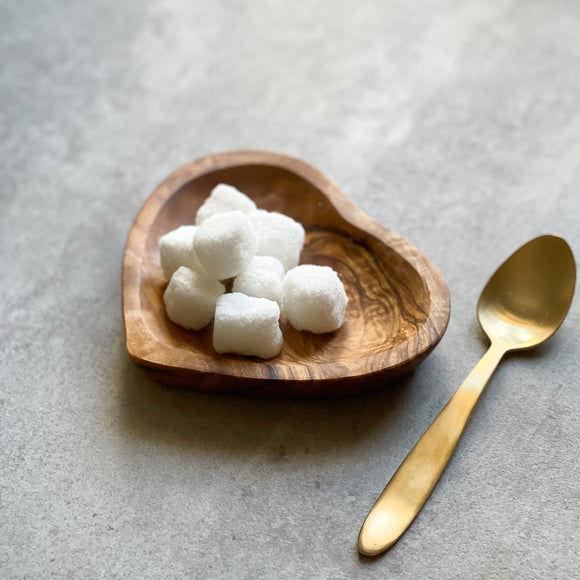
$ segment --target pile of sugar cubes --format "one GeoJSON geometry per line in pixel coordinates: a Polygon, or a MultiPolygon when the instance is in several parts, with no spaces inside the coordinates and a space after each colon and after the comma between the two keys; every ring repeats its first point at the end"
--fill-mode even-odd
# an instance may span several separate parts
{"type": "Polygon", "coordinates": [[[163,272],[169,283],[164,293],[164,302],[168,316],[175,323],[187,329],[200,330],[214,319],[213,344],[217,353],[232,353],[268,359],[277,355],[282,348],[283,340],[279,322],[282,312],[294,328],[315,333],[331,332],[342,326],[348,299],[341,280],[331,267],[315,265],[298,265],[305,238],[304,227],[288,216],[259,209],[251,199],[231,185],[218,184],[196,213],[195,225],[184,225],[162,236],[159,243],[160,260],[163,272]],[[234,278],[232,292],[227,293],[222,281],[234,278]]]}

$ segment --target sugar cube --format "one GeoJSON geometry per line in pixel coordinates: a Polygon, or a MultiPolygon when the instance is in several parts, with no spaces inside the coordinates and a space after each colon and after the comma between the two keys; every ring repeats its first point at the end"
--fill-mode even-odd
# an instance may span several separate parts
{"type": "Polygon", "coordinates": [[[182,266],[177,269],[173,274],[163,296],[167,314],[173,322],[187,329],[199,330],[210,322],[214,314],[217,299],[225,293],[225,287],[219,282],[209,278],[203,274],[182,266]]]}
{"type": "Polygon", "coordinates": [[[195,224],[200,225],[210,216],[220,213],[237,210],[247,214],[256,210],[256,204],[247,196],[231,185],[223,184],[219,184],[214,188],[209,196],[198,210],[196,217],[195,224]]]}
{"type": "Polygon", "coordinates": [[[215,313],[213,342],[215,350],[219,353],[232,353],[249,356],[255,356],[267,359],[275,356],[281,351],[283,340],[279,324],[280,309],[276,302],[263,298],[252,297],[239,293],[231,293],[222,295],[218,300],[215,313]]]}
{"type": "Polygon", "coordinates": [[[197,257],[208,273],[216,279],[221,280],[235,276],[241,270],[248,265],[254,256],[257,248],[258,242],[256,234],[248,217],[240,211],[218,213],[207,218],[197,229],[194,236],[194,244],[197,257]]]}
{"type": "Polygon", "coordinates": [[[194,234],[197,228],[191,225],[184,225],[163,235],[159,241],[159,247],[161,266],[165,277],[169,279],[173,273],[182,265],[196,271],[202,271],[203,267],[197,258],[193,249],[193,242],[194,234]]]}
{"type": "Polygon", "coordinates": [[[270,212],[263,210],[258,210],[248,215],[258,235],[258,243],[257,254],[271,256],[278,258],[287,270],[298,265],[305,238],[305,231],[302,225],[291,218],[278,212],[270,212]]]}
{"type": "Polygon", "coordinates": [[[344,315],[348,299],[342,283],[336,272],[328,266],[310,265],[300,265],[288,271],[285,276],[283,283],[283,289],[284,311],[290,324],[298,330],[305,330],[315,333],[324,333],[334,331],[342,326],[344,319],[344,315]]]}
{"type": "Polygon", "coordinates": [[[246,268],[240,271],[233,283],[233,292],[239,292],[251,296],[265,298],[275,301],[282,309],[282,282],[285,272],[283,265],[278,259],[270,256],[255,256],[246,268]]]}

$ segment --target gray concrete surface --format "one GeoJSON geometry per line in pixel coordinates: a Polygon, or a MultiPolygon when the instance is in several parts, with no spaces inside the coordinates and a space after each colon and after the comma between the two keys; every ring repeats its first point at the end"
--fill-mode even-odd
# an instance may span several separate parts
{"type": "Polygon", "coordinates": [[[488,276],[514,249],[539,233],[560,232],[580,256],[580,4],[575,0],[420,0],[415,2],[118,0],[98,2],[5,0],[0,5],[0,433],[1,440],[0,571],[1,578],[409,578],[572,578],[579,571],[579,410],[580,296],[558,335],[536,352],[508,358],[493,378],[443,478],[411,529],[389,553],[377,559],[359,558],[354,544],[363,518],[393,471],[487,347],[475,317],[475,303],[488,276]],[[413,376],[381,392],[348,400],[273,402],[175,392],[150,383],[126,358],[122,325],[120,275],[124,243],[133,218],[155,185],[179,165],[209,153],[242,148],[274,150],[298,157],[323,170],[365,211],[421,248],[444,273],[452,294],[452,318],[440,346],[413,376]]]}

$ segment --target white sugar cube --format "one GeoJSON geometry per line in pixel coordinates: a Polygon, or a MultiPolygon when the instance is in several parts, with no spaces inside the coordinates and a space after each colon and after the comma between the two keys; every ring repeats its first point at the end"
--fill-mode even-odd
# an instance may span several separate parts
{"type": "Polygon", "coordinates": [[[247,216],[240,211],[230,211],[232,212],[219,213],[207,218],[197,229],[194,236],[194,244],[197,257],[208,273],[216,279],[221,280],[235,276],[250,263],[256,252],[258,243],[256,234],[247,216]]]}
{"type": "Polygon", "coordinates": [[[185,267],[180,267],[172,275],[164,295],[164,300],[168,316],[175,323],[187,329],[199,330],[208,324],[214,315],[217,298],[225,293],[225,287],[219,282],[209,278],[205,275],[185,267]]]}
{"type": "Polygon", "coordinates": [[[270,256],[255,256],[247,267],[240,271],[233,283],[233,292],[239,292],[251,296],[273,300],[282,308],[282,282],[285,272],[283,265],[278,259],[270,256]]]}
{"type": "Polygon", "coordinates": [[[219,353],[232,353],[249,356],[255,356],[267,359],[276,356],[282,348],[283,339],[279,324],[280,309],[276,302],[263,298],[250,297],[240,293],[225,294],[218,299],[215,314],[213,341],[215,350],[219,353]]]}
{"type": "Polygon", "coordinates": [[[291,325],[298,330],[305,330],[315,333],[324,333],[334,331],[342,326],[344,319],[344,315],[348,299],[342,283],[336,272],[331,267],[314,265],[301,265],[288,271],[285,276],[283,283],[283,291],[284,311],[291,325]]]}
{"type": "Polygon", "coordinates": [[[212,191],[210,195],[204,202],[197,212],[195,224],[200,225],[209,217],[218,213],[222,213],[237,210],[242,212],[248,214],[256,210],[256,204],[247,196],[231,185],[223,184],[218,184],[212,191]]]}
{"type": "Polygon", "coordinates": [[[171,276],[179,267],[184,266],[192,270],[203,271],[203,267],[197,258],[193,249],[193,240],[196,226],[186,225],[171,231],[161,237],[159,241],[159,248],[161,265],[165,277],[169,279],[171,276]]]}
{"type": "Polygon", "coordinates": [[[258,235],[258,245],[257,254],[277,257],[281,262],[286,270],[298,265],[305,238],[305,231],[302,225],[288,216],[275,212],[270,212],[263,210],[258,210],[248,215],[258,235]]]}

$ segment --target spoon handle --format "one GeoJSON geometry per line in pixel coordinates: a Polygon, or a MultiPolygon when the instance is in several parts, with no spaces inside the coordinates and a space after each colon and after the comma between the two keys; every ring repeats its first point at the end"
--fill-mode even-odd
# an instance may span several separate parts
{"type": "Polygon", "coordinates": [[[377,555],[392,546],[402,535],[412,522],[428,498],[440,477],[454,450],[470,415],[481,393],[505,352],[503,347],[492,343],[491,347],[477,364],[447,404],[428,428],[404,460],[386,486],[368,515],[361,529],[358,540],[359,553],[370,556],[377,555]]]}

